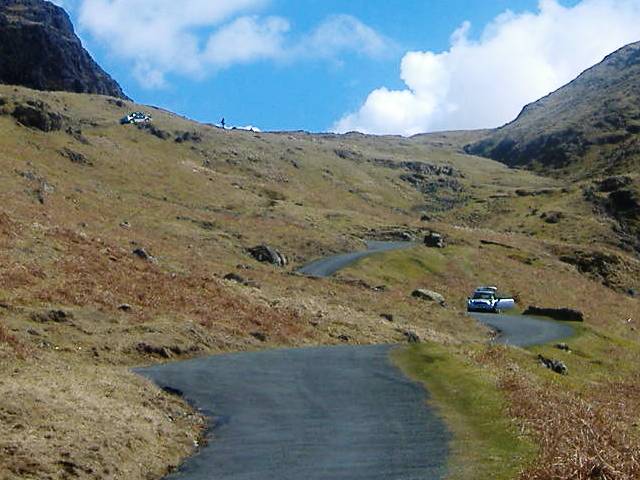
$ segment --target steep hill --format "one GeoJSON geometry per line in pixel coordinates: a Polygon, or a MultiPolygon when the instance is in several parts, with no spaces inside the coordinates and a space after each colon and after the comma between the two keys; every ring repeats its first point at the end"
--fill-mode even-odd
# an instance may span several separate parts
{"type": "Polygon", "coordinates": [[[525,167],[553,174],[570,173],[575,177],[603,176],[637,171],[640,161],[640,42],[624,47],[606,57],[602,62],[587,70],[572,82],[538,101],[526,106],[514,121],[492,132],[482,140],[472,143],[466,147],[466,152],[495,159],[513,167],[525,167]]]}
{"type": "Polygon", "coordinates": [[[40,90],[67,91],[81,93],[94,93],[123,98],[127,98],[120,87],[91,57],[83,47],[66,12],[61,8],[47,1],[41,0],[0,0],[0,83],[26,86],[40,90]]]}

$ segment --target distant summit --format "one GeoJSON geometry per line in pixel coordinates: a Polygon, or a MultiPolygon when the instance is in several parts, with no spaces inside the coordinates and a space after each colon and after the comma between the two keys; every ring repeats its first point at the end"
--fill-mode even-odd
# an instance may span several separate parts
{"type": "Polygon", "coordinates": [[[41,0],[0,0],[0,83],[26,86],[33,89],[100,94],[127,99],[121,88],[91,57],[83,47],[66,12],[61,8],[47,1],[41,0]]]}
{"type": "Polygon", "coordinates": [[[511,166],[524,167],[551,173],[564,171],[581,176],[627,173],[636,170],[640,164],[640,46],[639,42],[628,45],[609,55],[600,63],[582,73],[577,79],[538,101],[526,106],[516,120],[498,129],[491,131],[487,137],[466,147],[468,153],[492,158],[511,166]]]}

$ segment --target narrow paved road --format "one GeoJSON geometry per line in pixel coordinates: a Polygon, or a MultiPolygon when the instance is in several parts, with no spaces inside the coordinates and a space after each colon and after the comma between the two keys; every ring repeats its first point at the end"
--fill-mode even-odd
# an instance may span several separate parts
{"type": "Polygon", "coordinates": [[[494,341],[500,343],[523,347],[545,344],[557,340],[571,336],[574,332],[573,328],[566,323],[527,316],[498,314],[473,313],[471,316],[482,323],[497,331],[498,334],[494,341]]]}
{"type": "Polygon", "coordinates": [[[189,401],[209,415],[218,415],[210,443],[169,478],[187,480],[269,480],[436,480],[443,477],[448,453],[448,433],[442,421],[426,406],[424,389],[408,380],[387,360],[391,346],[339,347],[281,350],[216,356],[137,370],[161,386],[168,386],[182,390],[189,401]]]}
{"type": "MultiPolygon", "coordinates": [[[[407,379],[389,361],[390,346],[341,346],[222,355],[136,370],[161,385],[182,391],[186,399],[214,420],[210,442],[200,453],[187,461],[180,470],[167,478],[186,480],[436,480],[443,478],[448,454],[448,432],[444,424],[426,405],[424,389],[407,379]]],[[[520,346],[529,346],[548,342],[572,335],[572,327],[562,323],[521,316],[473,314],[475,319],[501,332],[495,341],[520,346]]],[[[367,251],[334,256],[303,267],[299,272],[312,276],[328,276],[368,255],[413,245],[400,242],[372,242],[367,251]]]]}
{"type": "Polygon", "coordinates": [[[306,265],[299,269],[298,272],[311,277],[328,277],[340,270],[347,267],[361,259],[371,255],[387,251],[408,248],[416,245],[415,243],[409,242],[367,241],[367,250],[343,254],[336,255],[317,260],[306,265]]]}

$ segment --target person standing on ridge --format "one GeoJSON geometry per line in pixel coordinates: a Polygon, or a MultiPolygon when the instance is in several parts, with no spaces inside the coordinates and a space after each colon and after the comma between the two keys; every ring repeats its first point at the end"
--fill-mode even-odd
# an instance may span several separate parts
{"type": "Polygon", "coordinates": [[[226,128],[225,118],[223,116],[220,123],[223,129],[226,128]]]}

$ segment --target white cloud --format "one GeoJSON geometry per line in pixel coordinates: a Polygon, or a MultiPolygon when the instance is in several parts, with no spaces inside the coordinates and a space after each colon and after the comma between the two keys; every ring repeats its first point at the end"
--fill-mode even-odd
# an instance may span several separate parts
{"type": "Polygon", "coordinates": [[[166,84],[166,74],[177,74],[198,78],[235,64],[268,59],[291,61],[307,58],[331,58],[345,51],[352,51],[372,56],[384,51],[386,40],[372,29],[351,16],[342,15],[330,17],[312,32],[292,38],[290,22],[283,17],[255,15],[269,5],[270,0],[136,0],[74,0],[79,2],[77,10],[81,30],[102,42],[111,54],[132,63],[132,72],[142,84],[151,87],[160,87],[166,84]]]}
{"type": "Polygon", "coordinates": [[[609,53],[629,43],[640,40],[640,0],[584,0],[573,7],[563,7],[555,0],[541,0],[535,13],[515,13],[508,11],[500,15],[485,27],[479,39],[473,41],[469,36],[470,24],[466,22],[452,34],[450,48],[444,52],[408,52],[401,61],[400,75],[407,89],[396,91],[381,88],[371,92],[360,109],[340,119],[334,126],[335,131],[344,132],[354,130],[369,133],[393,133],[407,135],[428,131],[496,127],[513,119],[525,104],[532,102],[565,84],[609,53]]]}

